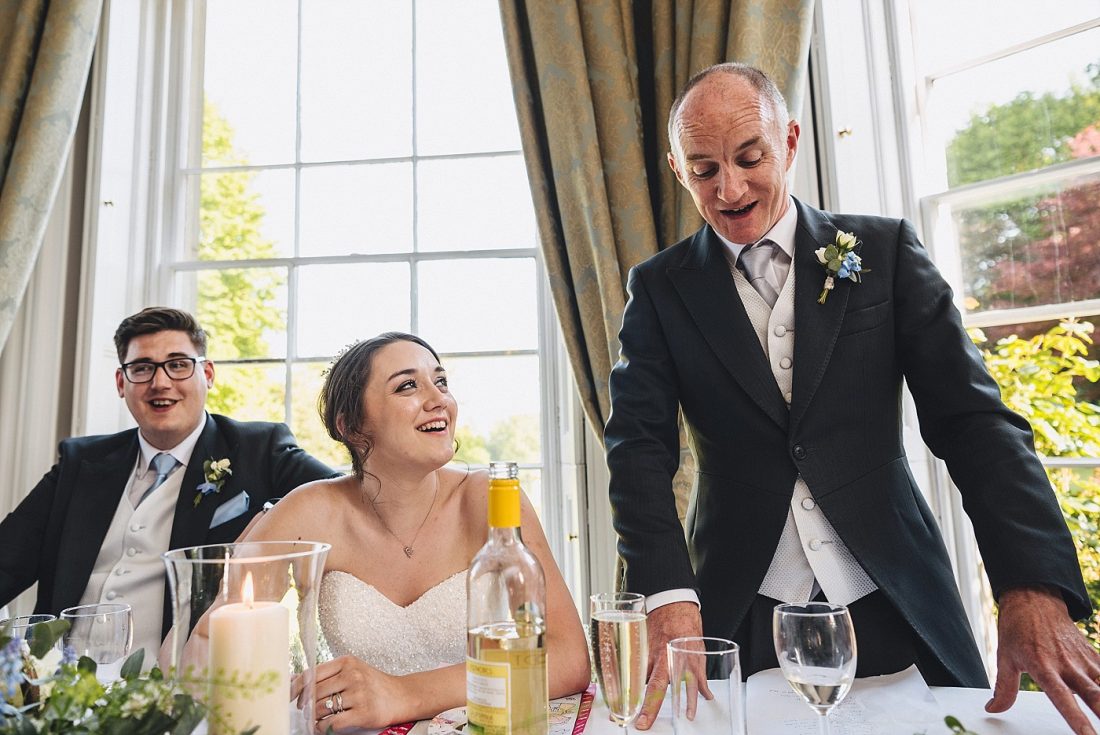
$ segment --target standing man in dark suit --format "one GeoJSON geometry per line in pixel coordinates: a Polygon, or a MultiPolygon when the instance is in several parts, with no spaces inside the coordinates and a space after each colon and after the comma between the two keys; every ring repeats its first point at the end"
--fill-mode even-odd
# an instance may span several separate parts
{"type": "Polygon", "coordinates": [[[858,676],[891,673],[916,663],[930,684],[988,686],[936,522],[912,479],[902,445],[901,390],[904,378],[916,401],[924,440],[946,463],[963,496],[999,607],[998,683],[989,710],[1002,711],[1013,703],[1022,670],[1037,680],[1077,733],[1093,732],[1071,697],[1074,690],[1100,714],[1100,659],[1072,623],[1091,611],[1071,539],[1034,448],[1029,425],[1001,403],[998,389],[964,330],[949,289],[907,222],[877,217],[836,215],[809,208],[789,195],[787,180],[800,133],[775,85],[755,68],[725,63],[700,73],[688,83],[670,111],[670,164],[707,223],[700,231],[631,269],[621,335],[621,356],[611,375],[612,412],[605,431],[612,507],[629,590],[647,595],[651,682],[638,729],[648,729],[668,683],[663,646],[671,637],[706,634],[738,640],[745,674],[777,665],[771,637],[771,608],[780,601],[823,599],[850,606],[859,643],[858,676]],[[677,518],[671,484],[679,460],[677,413],[682,412],[698,468],[685,536],[677,518]]]}
{"type": "Polygon", "coordinates": [[[206,358],[206,334],[188,312],[154,306],[125,319],[114,334],[120,365],[116,372],[116,388],[139,427],[118,434],[67,439],[60,444],[58,462],[0,526],[0,605],[7,602],[37,581],[36,612],[57,614],[69,606],[115,601],[131,604],[134,623],[134,650],[144,646],[148,663],[154,662],[161,640],[172,624],[162,553],[172,548],[233,542],[267,500],[281,497],[299,485],[337,474],[298,447],[285,423],[239,422],[204,411],[207,392],[215,380],[214,363],[206,358]]]}

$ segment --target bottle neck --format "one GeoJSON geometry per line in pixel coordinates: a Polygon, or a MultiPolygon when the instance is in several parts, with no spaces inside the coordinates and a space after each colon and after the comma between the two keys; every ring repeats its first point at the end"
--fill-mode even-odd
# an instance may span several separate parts
{"type": "Polygon", "coordinates": [[[507,544],[522,543],[520,528],[511,526],[503,527],[489,526],[488,541],[499,544],[507,544]]]}

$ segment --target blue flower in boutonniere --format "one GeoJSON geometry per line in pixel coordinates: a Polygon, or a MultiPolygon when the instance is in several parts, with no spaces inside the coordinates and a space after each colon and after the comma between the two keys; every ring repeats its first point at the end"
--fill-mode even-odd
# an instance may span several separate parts
{"type": "Polygon", "coordinates": [[[861,243],[853,233],[849,233],[838,230],[833,244],[816,250],[815,254],[820,264],[824,266],[826,274],[824,285],[818,299],[818,304],[824,304],[830,291],[834,289],[836,279],[847,279],[855,283],[861,283],[862,273],[869,273],[870,269],[864,269],[859,255],[854,252],[861,243]]]}
{"type": "Polygon", "coordinates": [[[194,501],[194,507],[198,506],[202,499],[207,495],[220,492],[227,477],[232,475],[229,457],[220,460],[206,459],[203,464],[204,482],[198,485],[194,501]]]}

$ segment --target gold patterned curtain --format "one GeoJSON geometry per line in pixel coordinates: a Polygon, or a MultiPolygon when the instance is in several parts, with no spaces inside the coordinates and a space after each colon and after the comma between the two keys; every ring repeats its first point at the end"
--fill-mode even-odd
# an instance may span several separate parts
{"type": "Polygon", "coordinates": [[[0,0],[0,352],[5,344],[34,265],[72,141],[77,122],[99,24],[102,0],[0,0]]]}
{"type": "Polygon", "coordinates": [[[721,61],[741,61],[764,69],[784,93],[791,110],[801,110],[814,0],[500,0],[508,56],[525,156],[550,285],[587,417],[599,435],[609,413],[608,376],[618,354],[617,334],[626,300],[625,283],[630,267],[699,228],[701,221],[689,196],[680,187],[666,162],[668,112],[676,93],[697,70],[721,61]]]}

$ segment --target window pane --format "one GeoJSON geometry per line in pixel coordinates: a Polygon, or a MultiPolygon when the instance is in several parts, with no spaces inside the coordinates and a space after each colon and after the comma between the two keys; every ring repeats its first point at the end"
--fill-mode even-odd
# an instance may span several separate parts
{"type": "Polygon", "coordinates": [[[422,262],[419,268],[419,333],[440,352],[460,352],[492,350],[535,349],[538,345],[537,302],[535,283],[535,265],[533,257],[509,259],[474,259],[422,262]]]}
{"type": "Polygon", "coordinates": [[[329,362],[311,362],[309,363],[295,363],[292,367],[292,389],[291,428],[301,447],[320,460],[335,468],[350,466],[350,458],[344,446],[329,437],[323,425],[318,412],[318,399],[324,379],[324,372],[329,366],[329,362]]]}
{"type": "Polygon", "coordinates": [[[519,477],[521,488],[528,497],[541,521],[541,514],[543,493],[541,484],[542,476],[542,471],[535,469],[520,470],[519,477]]]}
{"type": "MultiPolygon", "coordinates": [[[[979,346],[986,350],[994,350],[999,340],[1015,336],[1022,340],[1029,340],[1046,332],[1061,323],[1059,319],[1020,324],[984,327],[981,330],[987,340],[979,346]]],[[[1076,321],[1086,323],[1092,326],[1093,330],[1084,332],[1093,342],[1089,345],[1087,340],[1081,339],[1088,347],[1083,359],[1096,361],[1100,360],[1100,347],[1095,340],[1100,337],[1100,315],[1078,317],[1076,321]]],[[[1083,377],[1075,377],[1072,382],[1076,392],[1077,400],[1100,404],[1100,382],[1092,382],[1083,377]]],[[[1088,330],[1083,324],[1080,329],[1088,330]]]]}
{"type": "Polygon", "coordinates": [[[302,3],[302,160],[349,160],[373,157],[408,156],[412,151],[412,3],[374,0],[311,0],[302,3]]]}
{"type": "Polygon", "coordinates": [[[931,138],[945,143],[948,184],[954,186],[1044,167],[1057,162],[1100,155],[1100,134],[1095,126],[1100,122],[1100,67],[1096,49],[1100,48],[1100,27],[1023,53],[1018,54],[936,81],[929,98],[931,138]]]}
{"type": "Polygon", "coordinates": [[[1038,6],[1033,0],[999,0],[995,6],[977,2],[959,2],[955,0],[923,0],[910,3],[921,66],[927,72],[934,72],[1043,35],[1093,19],[1100,13],[1096,0],[1059,0],[1038,6]]]}
{"type": "Polygon", "coordinates": [[[416,20],[417,30],[417,146],[419,155],[520,149],[520,141],[497,0],[466,0],[458,4],[450,0],[418,0],[416,20]]]}
{"type": "Polygon", "coordinates": [[[368,254],[412,251],[412,225],[412,164],[400,164],[376,164],[306,168],[301,172],[301,255],[306,256],[336,255],[353,253],[368,254]]]}
{"type": "Polygon", "coordinates": [[[209,353],[215,361],[215,382],[207,397],[207,408],[210,412],[229,416],[239,421],[284,421],[285,389],[285,364],[267,365],[245,365],[222,363],[218,365],[215,353],[209,353]]]}
{"type": "Polygon", "coordinates": [[[206,3],[204,93],[208,125],[204,126],[203,164],[224,162],[224,136],[230,139],[239,163],[268,164],[294,160],[297,28],[298,3],[293,0],[211,0],[206,3]],[[219,118],[225,125],[209,126],[210,120],[219,118]]]}
{"type": "Polygon", "coordinates": [[[1100,298],[1100,212],[1095,205],[1100,199],[1100,173],[1072,179],[1063,184],[1028,189],[1015,196],[988,204],[957,208],[950,214],[961,251],[967,311],[976,312],[1100,298]]]}
{"type": "Polygon", "coordinates": [[[404,263],[371,263],[309,266],[300,268],[298,280],[299,290],[296,356],[305,357],[333,355],[348,344],[387,331],[410,331],[410,282],[408,265],[404,263]]]}
{"type": "Polygon", "coordinates": [[[485,464],[491,460],[509,460],[525,463],[541,462],[539,368],[537,356],[510,356],[450,358],[444,356],[443,363],[447,371],[449,384],[459,406],[456,436],[460,442],[459,457],[473,464],[485,464]]]}
{"type": "Polygon", "coordinates": [[[522,155],[469,159],[423,161],[418,166],[418,249],[422,251],[440,251],[465,249],[531,248],[536,244],[536,228],[530,190],[522,155]]]}
{"type": "Polygon", "coordinates": [[[286,356],[286,332],[287,274],[284,268],[255,268],[214,270],[177,274],[177,293],[184,295],[184,301],[192,302],[186,295],[194,295],[194,314],[208,334],[208,353],[213,360],[281,358],[286,356]]]}
{"type": "Polygon", "coordinates": [[[189,257],[205,260],[261,259],[292,256],[293,252],[294,232],[294,178],[292,170],[268,170],[264,171],[240,171],[200,175],[199,240],[189,257]]]}

